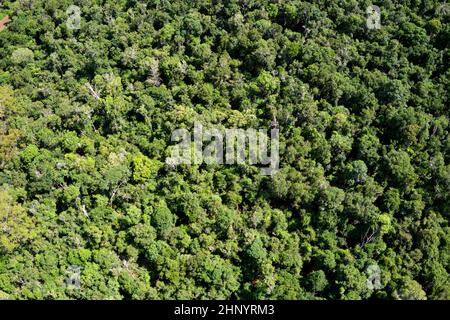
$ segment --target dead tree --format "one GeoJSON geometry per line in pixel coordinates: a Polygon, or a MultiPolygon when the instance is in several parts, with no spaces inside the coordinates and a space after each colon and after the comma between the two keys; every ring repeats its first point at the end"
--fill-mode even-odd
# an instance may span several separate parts
{"type": "Polygon", "coordinates": [[[360,246],[361,248],[365,246],[366,244],[371,242],[372,240],[373,242],[374,237],[377,233],[377,230],[370,227],[369,227],[365,233],[364,236],[361,236],[361,241],[360,246]]]}
{"type": "Polygon", "coordinates": [[[6,24],[7,24],[11,21],[9,17],[10,16],[8,16],[4,17],[4,18],[0,20],[0,31],[4,30],[6,28],[6,24]]]}
{"type": "Polygon", "coordinates": [[[275,115],[273,115],[273,118],[271,123],[271,127],[272,129],[276,129],[279,128],[279,124],[277,119],[275,115]]]}
{"type": "Polygon", "coordinates": [[[98,92],[89,82],[85,84],[85,85],[93,97],[98,100],[102,97],[100,97],[100,92],[98,92]]]}

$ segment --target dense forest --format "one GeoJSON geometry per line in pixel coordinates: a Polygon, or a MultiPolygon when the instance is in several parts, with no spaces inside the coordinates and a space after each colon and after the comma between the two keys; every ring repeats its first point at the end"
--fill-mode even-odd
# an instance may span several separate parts
{"type": "Polygon", "coordinates": [[[450,234],[449,230],[450,150],[449,117],[450,3],[428,0],[333,1],[265,0],[21,0],[0,2],[0,19],[8,16],[10,20],[0,32],[0,299],[450,299],[450,234]],[[272,175],[261,175],[257,166],[243,163],[232,165],[193,164],[167,165],[173,131],[178,128],[192,129],[194,121],[219,128],[269,128],[275,118],[280,130],[280,169],[272,175]],[[80,267],[80,288],[67,285],[68,269],[80,267]],[[379,27],[370,28],[368,6],[380,7],[379,27]]]}

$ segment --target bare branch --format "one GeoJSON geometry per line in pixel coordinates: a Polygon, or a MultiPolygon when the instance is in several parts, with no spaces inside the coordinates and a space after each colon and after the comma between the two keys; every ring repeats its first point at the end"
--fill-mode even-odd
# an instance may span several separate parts
{"type": "Polygon", "coordinates": [[[100,94],[100,92],[96,92],[98,91],[93,87],[92,86],[88,81],[85,85],[88,89],[93,97],[98,100],[101,99],[100,94]]]}

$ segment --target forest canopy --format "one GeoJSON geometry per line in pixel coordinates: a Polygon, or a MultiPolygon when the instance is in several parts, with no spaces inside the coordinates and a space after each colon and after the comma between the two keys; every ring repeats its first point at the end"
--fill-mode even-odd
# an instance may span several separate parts
{"type": "Polygon", "coordinates": [[[450,235],[449,231],[450,149],[449,118],[450,4],[431,0],[381,1],[215,0],[22,0],[0,2],[0,19],[9,16],[10,21],[0,33],[0,299],[450,299],[450,235]],[[280,169],[267,177],[250,164],[220,165],[199,164],[167,166],[172,132],[178,128],[192,129],[194,121],[219,128],[269,128],[275,118],[280,130],[280,169]],[[380,8],[380,26],[369,29],[367,8],[373,4],[380,8]],[[80,267],[80,288],[67,286],[68,269],[80,267]]]}

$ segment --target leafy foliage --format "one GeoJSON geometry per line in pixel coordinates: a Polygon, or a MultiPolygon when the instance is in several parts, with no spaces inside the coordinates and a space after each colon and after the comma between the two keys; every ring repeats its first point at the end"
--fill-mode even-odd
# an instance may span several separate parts
{"type": "Polygon", "coordinates": [[[9,15],[12,21],[0,33],[0,298],[41,299],[346,299],[449,299],[450,237],[448,222],[450,210],[449,60],[450,22],[440,1],[378,1],[382,13],[380,30],[366,29],[366,1],[277,1],[265,0],[195,1],[79,0],[73,3],[81,8],[81,29],[68,28],[66,11],[73,1],[34,0],[2,2],[0,17],[9,15]],[[193,121],[225,128],[268,128],[275,117],[280,125],[280,170],[272,176],[261,176],[257,168],[246,165],[163,165],[170,151],[172,130],[192,127],[193,121]],[[65,286],[68,266],[81,266],[81,289],[75,290],[65,286]],[[380,287],[367,286],[369,266],[380,268],[380,287]]]}

